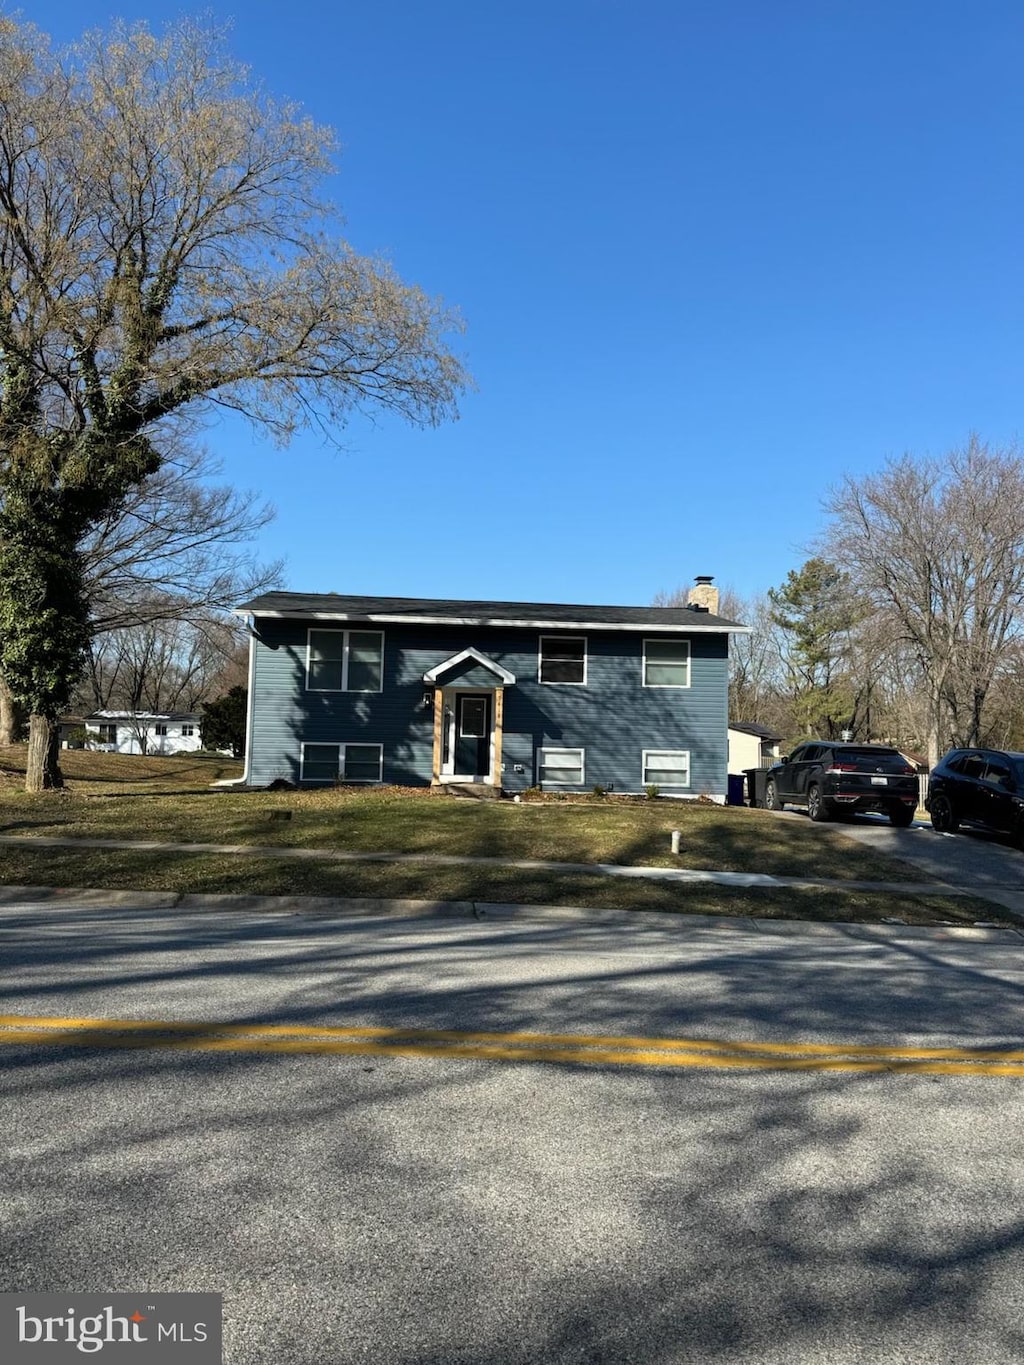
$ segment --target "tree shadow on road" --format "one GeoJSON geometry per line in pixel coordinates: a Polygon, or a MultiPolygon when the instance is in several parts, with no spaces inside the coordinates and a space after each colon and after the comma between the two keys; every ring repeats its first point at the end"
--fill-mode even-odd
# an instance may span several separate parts
{"type": "MultiPolygon", "coordinates": [[[[997,1078],[637,1069],[394,1057],[310,1057],[21,1048],[3,1048],[6,1128],[2,1288],[22,1290],[207,1289],[225,1293],[226,1360],[236,1365],[275,1360],[487,1365],[604,1362],[1015,1361],[1024,1349],[1019,1287],[1024,1258],[1019,1142],[1020,1082],[997,1078]]],[[[850,930],[821,950],[799,935],[752,945],[749,932],[693,931],[687,941],[702,951],[667,954],[679,932],[653,927],[629,937],[602,927],[539,923],[496,928],[453,921],[362,924],[196,918],[138,932],[125,922],[84,910],[78,922],[7,953],[6,1010],[25,1013],[47,1003],[87,1013],[95,988],[133,990],[151,1017],[436,1026],[620,1033],[640,1021],[645,1035],[887,1041],[1006,1042],[1021,1036],[1022,989],[1004,970],[1005,948],[912,941],[879,946],[850,930]]]]}

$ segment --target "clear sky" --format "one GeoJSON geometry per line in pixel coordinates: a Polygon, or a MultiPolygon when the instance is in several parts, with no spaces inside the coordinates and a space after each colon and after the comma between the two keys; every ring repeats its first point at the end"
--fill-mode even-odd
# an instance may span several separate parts
{"type": "MultiPolygon", "coordinates": [[[[996,445],[1017,439],[1024,386],[1021,259],[1024,5],[1008,0],[520,0],[515,6],[487,0],[214,0],[209,12],[234,21],[233,47],[275,94],[293,97],[337,130],[344,148],[332,189],[357,250],[386,252],[402,275],[461,308],[468,328],[460,347],[477,382],[458,423],[422,433],[391,419],[350,424],[340,455],[308,435],[282,453],[235,424],[208,433],[234,484],[259,489],[279,510],[260,550],[287,559],[285,587],[300,591],[640,604],[703,573],[748,595],[782,582],[822,523],[821,501],[831,483],[906,452],[940,454],[976,432],[996,445]]],[[[190,9],[142,0],[48,0],[24,10],[59,41],[118,16],[160,23],[190,9]]]]}

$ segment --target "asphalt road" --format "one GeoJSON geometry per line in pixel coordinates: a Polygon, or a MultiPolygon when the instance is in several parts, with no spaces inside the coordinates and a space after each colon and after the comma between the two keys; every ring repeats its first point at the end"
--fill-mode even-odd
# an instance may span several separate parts
{"type": "MultiPolygon", "coordinates": [[[[226,1362],[524,1365],[542,1362],[1016,1363],[1024,1356],[1024,1076],[843,1070],[798,1071],[496,1061],[467,1056],[294,1055],[33,1046],[0,1044],[5,1141],[0,1183],[0,1290],[211,1290],[224,1293],[226,1362]]],[[[561,1032],[801,1045],[1021,1048],[1024,1043],[1024,937],[1011,931],[880,930],[603,915],[593,926],[543,916],[495,924],[464,920],[355,920],[23,906],[0,910],[0,1009],[5,1015],[355,1027],[561,1032]]]]}

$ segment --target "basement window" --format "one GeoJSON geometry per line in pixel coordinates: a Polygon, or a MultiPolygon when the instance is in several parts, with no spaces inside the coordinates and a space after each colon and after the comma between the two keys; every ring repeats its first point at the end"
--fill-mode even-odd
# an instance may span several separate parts
{"type": "Polygon", "coordinates": [[[642,754],[643,786],[655,785],[659,787],[688,787],[690,783],[690,751],[654,751],[644,750],[642,754]]]}
{"type": "Polygon", "coordinates": [[[539,750],[538,769],[541,787],[560,786],[581,786],[584,782],[584,749],[580,748],[565,749],[543,748],[539,750]]]}

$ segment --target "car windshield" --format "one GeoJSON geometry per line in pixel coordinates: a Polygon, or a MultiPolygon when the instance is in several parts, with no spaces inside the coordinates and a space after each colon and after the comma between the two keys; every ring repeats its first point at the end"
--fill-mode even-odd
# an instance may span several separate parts
{"type": "Polygon", "coordinates": [[[833,761],[838,765],[849,766],[859,770],[891,772],[904,772],[910,767],[905,757],[896,750],[882,749],[855,748],[836,750],[833,754],[833,761]]]}

